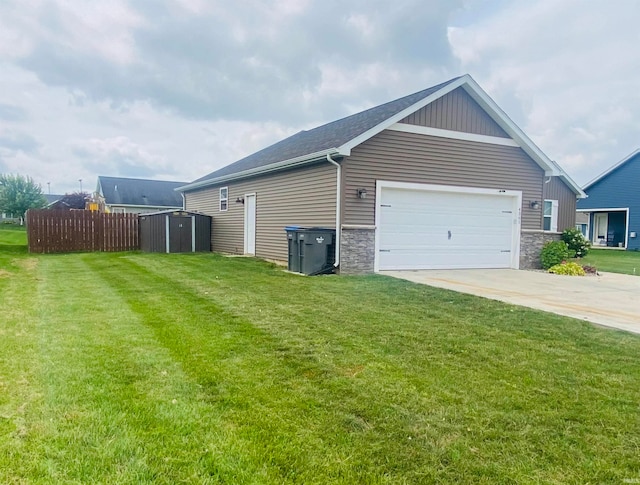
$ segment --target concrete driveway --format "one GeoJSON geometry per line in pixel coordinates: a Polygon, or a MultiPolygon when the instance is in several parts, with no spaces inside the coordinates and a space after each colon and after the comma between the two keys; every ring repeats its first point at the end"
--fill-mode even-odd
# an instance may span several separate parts
{"type": "Polygon", "coordinates": [[[603,273],[597,276],[576,277],[555,275],[543,272],[503,269],[491,270],[430,270],[408,271],[383,271],[382,274],[432,286],[443,288],[546,311],[640,334],[640,277],[610,273],[603,273]]]}

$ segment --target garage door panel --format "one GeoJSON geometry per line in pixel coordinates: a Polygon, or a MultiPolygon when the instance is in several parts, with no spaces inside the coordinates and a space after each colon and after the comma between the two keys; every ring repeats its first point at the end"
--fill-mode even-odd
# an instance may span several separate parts
{"type": "Polygon", "coordinates": [[[485,268],[509,267],[510,259],[510,254],[506,253],[502,254],[493,252],[473,251],[466,251],[466,249],[457,254],[455,259],[452,259],[450,251],[439,251],[435,250],[402,252],[394,256],[393,264],[393,268],[380,268],[384,269],[407,270],[416,269],[463,269],[476,268],[480,269],[485,268]]]}
{"type": "Polygon", "coordinates": [[[494,194],[485,194],[390,188],[382,188],[378,207],[379,215],[378,248],[379,269],[507,268],[512,266],[512,251],[517,213],[515,197],[494,194]]]}

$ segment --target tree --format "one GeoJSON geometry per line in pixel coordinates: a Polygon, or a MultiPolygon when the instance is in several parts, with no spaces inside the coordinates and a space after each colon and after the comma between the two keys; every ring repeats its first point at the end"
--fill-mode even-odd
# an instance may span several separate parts
{"type": "Polygon", "coordinates": [[[40,185],[36,184],[31,177],[25,177],[21,175],[3,174],[0,177],[0,211],[18,217],[23,221],[26,211],[31,208],[43,208],[46,204],[46,200],[42,193],[40,185]]]}

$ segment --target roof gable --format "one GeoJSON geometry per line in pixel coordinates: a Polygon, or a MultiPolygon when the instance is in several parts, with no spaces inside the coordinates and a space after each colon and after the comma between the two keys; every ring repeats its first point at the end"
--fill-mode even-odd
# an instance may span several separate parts
{"type": "Polygon", "coordinates": [[[632,207],[637,208],[640,204],[640,193],[637,188],[640,177],[640,151],[639,149],[611,167],[600,176],[587,184],[584,190],[588,193],[588,198],[578,201],[577,208],[580,210],[625,208],[632,207]]]}
{"type": "Polygon", "coordinates": [[[494,121],[462,87],[459,87],[448,93],[399,121],[400,123],[482,135],[495,137],[510,138],[508,134],[494,121]]]}
{"type": "Polygon", "coordinates": [[[43,194],[47,202],[48,206],[53,204],[64,197],[64,195],[54,194],[43,194]]]}
{"type": "Polygon", "coordinates": [[[167,181],[114,177],[98,176],[98,191],[104,198],[107,205],[145,206],[156,207],[182,207],[183,204],[181,194],[175,190],[184,185],[184,182],[167,181]]]}
{"type": "Polygon", "coordinates": [[[637,162],[640,158],[638,155],[640,155],[640,149],[637,149],[629,155],[624,158],[620,161],[613,165],[595,178],[590,181],[584,185],[583,190],[587,190],[610,176],[619,169],[628,163],[633,162],[637,162]]]}
{"type": "Polygon", "coordinates": [[[303,131],[194,181],[179,190],[186,191],[229,180],[233,180],[323,159],[328,155],[349,156],[352,149],[372,137],[458,88],[462,88],[507,136],[511,138],[545,171],[545,175],[559,177],[580,197],[585,197],[584,191],[553,161],[548,158],[515,124],[479,86],[468,74],[424,90],[321,126],[309,131],[303,131]]]}

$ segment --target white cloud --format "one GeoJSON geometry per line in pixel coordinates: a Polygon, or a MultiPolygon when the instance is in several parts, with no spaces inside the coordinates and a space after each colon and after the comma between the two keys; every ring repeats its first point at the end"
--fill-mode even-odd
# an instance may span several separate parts
{"type": "Polygon", "coordinates": [[[0,154],[1,169],[23,172],[61,192],[77,189],[77,179],[94,180],[97,175],[147,174],[154,178],[192,180],[293,133],[427,87],[468,71],[549,156],[559,161],[581,183],[636,148],[640,112],[638,34],[634,26],[640,10],[633,1],[616,1],[616,7],[574,0],[525,2],[442,0],[355,0],[347,3],[336,0],[286,0],[227,2],[200,0],[116,0],[101,3],[72,0],[6,0],[0,3],[0,114],[5,145],[0,154]]]}
{"type": "Polygon", "coordinates": [[[585,182],[604,165],[614,163],[637,144],[638,121],[634,122],[634,113],[640,112],[640,96],[637,90],[640,60],[635,47],[639,39],[635,23],[640,14],[640,5],[635,2],[617,2],[614,9],[610,4],[544,0],[538,2],[514,4],[471,25],[449,28],[449,37],[454,53],[462,64],[499,103],[514,113],[515,120],[542,149],[573,173],[580,182],[585,182]]]}

